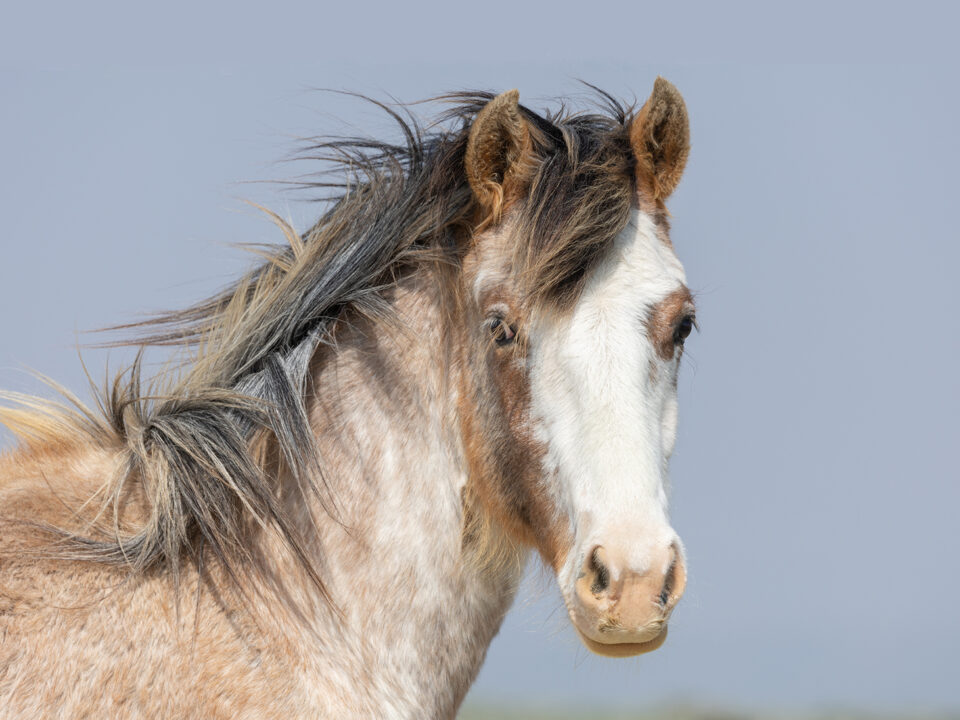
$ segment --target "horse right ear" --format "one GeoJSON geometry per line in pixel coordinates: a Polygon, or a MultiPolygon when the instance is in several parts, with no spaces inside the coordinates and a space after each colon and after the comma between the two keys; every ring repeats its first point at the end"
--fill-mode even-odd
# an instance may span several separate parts
{"type": "Polygon", "coordinates": [[[468,181],[476,199],[493,221],[498,221],[506,198],[523,182],[525,159],[531,155],[530,131],[519,107],[519,92],[515,89],[503,93],[490,100],[477,115],[470,129],[464,162],[468,181]]]}

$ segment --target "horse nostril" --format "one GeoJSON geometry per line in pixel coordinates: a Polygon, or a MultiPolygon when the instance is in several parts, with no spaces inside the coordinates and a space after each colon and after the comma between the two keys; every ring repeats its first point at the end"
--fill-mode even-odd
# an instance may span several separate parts
{"type": "Polygon", "coordinates": [[[601,547],[597,547],[590,556],[590,567],[594,574],[594,579],[591,588],[593,594],[598,595],[606,590],[609,586],[609,571],[600,558],[599,553],[601,547]]]}
{"type": "Polygon", "coordinates": [[[665,577],[664,584],[658,598],[660,605],[666,607],[671,598],[676,584],[676,577],[678,558],[677,551],[673,549],[673,560],[665,577]]]}
{"type": "Polygon", "coordinates": [[[666,578],[658,599],[661,606],[666,606],[670,598],[672,591],[674,571],[674,567],[673,564],[667,574],[666,578]]]}

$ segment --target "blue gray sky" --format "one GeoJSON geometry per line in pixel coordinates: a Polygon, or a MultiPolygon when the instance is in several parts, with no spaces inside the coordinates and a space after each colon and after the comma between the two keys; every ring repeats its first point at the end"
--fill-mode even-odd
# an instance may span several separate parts
{"type": "MultiPolygon", "coordinates": [[[[581,648],[567,622],[551,577],[533,572],[488,656],[471,700],[638,705],[678,702],[744,707],[960,708],[958,471],[958,236],[956,214],[959,110],[957,66],[942,44],[957,20],[927,6],[854,8],[804,4],[803,8],[691,6],[647,16],[639,5],[520,7],[483,3],[484,15],[451,6],[336,9],[282,4],[269,12],[240,4],[219,11],[162,5],[144,15],[125,6],[52,5],[9,11],[0,34],[0,308],[0,388],[45,392],[23,369],[42,371],[83,395],[87,386],[75,349],[83,331],[198,300],[225,284],[251,261],[231,243],[277,241],[273,228],[241,199],[263,202],[305,229],[320,209],[276,185],[246,182],[289,179],[311,167],[281,162],[303,135],[348,131],[391,136],[391,124],[363,104],[316,88],[347,89],[410,101],[464,87],[520,90],[522,101],[541,109],[554,97],[583,95],[578,76],[622,97],[644,99],[658,73],[675,82],[690,106],[693,146],[686,176],[672,200],[673,239],[698,299],[701,332],[692,339],[681,376],[681,431],[673,466],[673,519],[689,550],[690,582],[663,649],[629,661],[596,658],[581,648]]],[[[101,378],[108,353],[89,349],[83,356],[94,377],[101,378]]]]}

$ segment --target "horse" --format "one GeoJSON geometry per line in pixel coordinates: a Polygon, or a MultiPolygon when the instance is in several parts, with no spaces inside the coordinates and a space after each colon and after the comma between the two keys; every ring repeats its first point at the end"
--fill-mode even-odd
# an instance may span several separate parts
{"type": "Polygon", "coordinates": [[[18,441],[0,456],[0,717],[205,718],[322,717],[454,717],[514,597],[528,556],[536,552],[554,573],[572,625],[587,649],[606,656],[632,656],[659,648],[686,583],[685,552],[668,518],[668,467],[677,429],[677,376],[685,341],[695,324],[694,303],[670,238],[666,201],[680,180],[689,152],[689,118],[681,94],[660,77],[639,110],[601,92],[595,110],[536,112],[519,103],[518,91],[451,93],[437,122],[426,127],[408,110],[381,103],[406,135],[404,144],[357,138],[315,139],[307,153],[337,161],[337,174],[309,181],[310,187],[335,188],[318,222],[302,235],[274,214],[284,242],[262,250],[258,264],[224,291],[187,309],[159,314],[130,327],[134,346],[167,348],[173,358],[150,378],[140,357],[84,402],[61,387],[56,400],[6,393],[1,417],[18,441]]]}

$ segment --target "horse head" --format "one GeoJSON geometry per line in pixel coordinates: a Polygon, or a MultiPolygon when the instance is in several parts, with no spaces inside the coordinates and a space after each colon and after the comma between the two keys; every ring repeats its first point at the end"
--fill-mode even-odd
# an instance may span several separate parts
{"type": "Polygon", "coordinates": [[[626,656],[654,650],[665,640],[669,616],[684,592],[686,575],[683,546],[667,515],[668,464],[677,434],[677,373],[685,341],[695,323],[693,301],[669,237],[665,201],[679,181],[689,150],[688,119],[683,99],[671,84],[659,78],[643,108],[602,132],[577,134],[569,125],[559,134],[522,107],[514,90],[495,97],[476,115],[468,135],[464,166],[476,203],[475,229],[463,258],[460,289],[464,334],[460,404],[472,494],[483,509],[515,539],[536,549],[555,573],[570,617],[586,647],[600,654],[626,656]]]}

